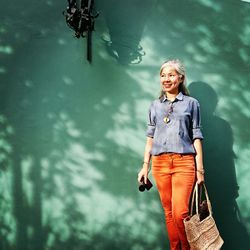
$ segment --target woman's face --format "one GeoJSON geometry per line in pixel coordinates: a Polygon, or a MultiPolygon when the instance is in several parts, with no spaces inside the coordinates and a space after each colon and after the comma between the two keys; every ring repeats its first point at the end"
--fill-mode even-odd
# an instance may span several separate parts
{"type": "Polygon", "coordinates": [[[161,72],[160,77],[161,86],[163,91],[166,92],[173,94],[178,94],[179,90],[178,89],[179,85],[182,81],[181,77],[180,76],[176,70],[173,67],[167,66],[163,68],[161,72]]]}

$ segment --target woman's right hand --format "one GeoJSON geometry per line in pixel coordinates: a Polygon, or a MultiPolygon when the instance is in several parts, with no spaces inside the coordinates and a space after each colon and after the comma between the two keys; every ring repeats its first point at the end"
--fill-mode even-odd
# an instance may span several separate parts
{"type": "Polygon", "coordinates": [[[142,180],[142,178],[144,178],[144,182],[145,184],[147,183],[148,173],[148,165],[147,165],[144,163],[143,167],[141,169],[138,174],[138,182],[141,182],[142,180]]]}

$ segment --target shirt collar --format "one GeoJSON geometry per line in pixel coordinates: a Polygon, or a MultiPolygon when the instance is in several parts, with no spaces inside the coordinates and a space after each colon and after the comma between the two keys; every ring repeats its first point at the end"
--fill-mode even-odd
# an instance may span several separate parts
{"type": "MultiPolygon", "coordinates": [[[[184,96],[182,92],[178,92],[180,93],[176,96],[175,100],[182,101],[183,100],[183,96],[184,96]]],[[[164,102],[168,100],[165,94],[161,97],[161,102],[164,102]]]]}

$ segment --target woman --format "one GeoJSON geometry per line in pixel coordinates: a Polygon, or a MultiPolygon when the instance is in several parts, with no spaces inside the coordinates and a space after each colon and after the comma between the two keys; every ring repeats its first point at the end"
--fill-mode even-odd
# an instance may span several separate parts
{"type": "Polygon", "coordinates": [[[183,221],[183,219],[189,215],[189,202],[193,187],[196,181],[200,184],[204,181],[204,172],[202,154],[202,145],[201,141],[203,138],[201,131],[200,120],[200,109],[198,101],[188,95],[188,92],[184,84],[185,78],[185,69],[182,63],[178,60],[169,60],[162,65],[160,71],[161,94],[159,98],[152,102],[149,111],[149,120],[147,132],[147,139],[145,148],[143,165],[138,175],[138,181],[143,180],[146,184],[148,175],[150,162],[152,155],[152,174],[155,180],[164,211],[171,250],[185,250],[190,249],[186,236],[183,221]]]}

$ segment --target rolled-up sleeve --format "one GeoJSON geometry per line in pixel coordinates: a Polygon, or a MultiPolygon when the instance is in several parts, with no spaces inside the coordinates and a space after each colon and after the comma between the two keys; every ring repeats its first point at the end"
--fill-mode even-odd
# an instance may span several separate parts
{"type": "Polygon", "coordinates": [[[154,103],[152,103],[149,108],[148,117],[148,122],[146,134],[147,136],[153,138],[154,136],[156,124],[155,119],[156,119],[155,114],[156,116],[155,112],[154,103]]]}
{"type": "Polygon", "coordinates": [[[199,139],[203,139],[203,137],[201,129],[201,119],[200,106],[198,101],[196,101],[193,103],[192,122],[192,140],[199,139]]]}

